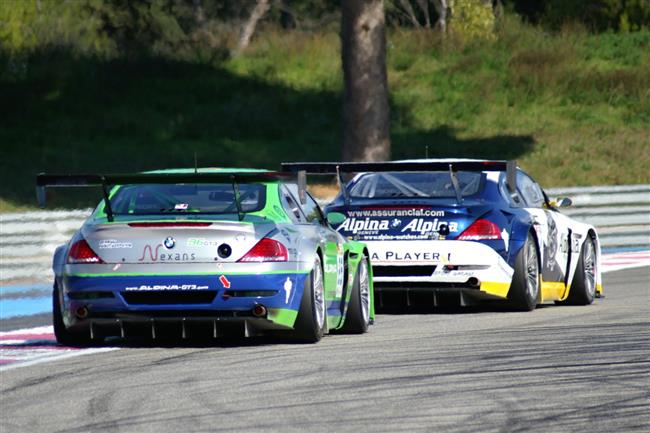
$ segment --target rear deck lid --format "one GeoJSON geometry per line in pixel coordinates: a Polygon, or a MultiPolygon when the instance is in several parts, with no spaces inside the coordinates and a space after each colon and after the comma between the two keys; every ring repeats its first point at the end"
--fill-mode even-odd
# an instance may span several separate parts
{"type": "Polygon", "coordinates": [[[271,222],[256,224],[244,222],[223,222],[219,221],[209,222],[158,222],[148,221],[113,224],[103,224],[86,227],[83,231],[84,237],[94,252],[106,263],[126,263],[133,264],[156,263],[196,263],[235,262],[245,255],[258,241],[275,228],[275,224],[271,222]]]}

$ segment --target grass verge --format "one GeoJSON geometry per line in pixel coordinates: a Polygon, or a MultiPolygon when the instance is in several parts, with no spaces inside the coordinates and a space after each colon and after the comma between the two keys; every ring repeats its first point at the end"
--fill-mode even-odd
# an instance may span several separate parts
{"type": "MultiPolygon", "coordinates": [[[[334,32],[306,33],[267,30],[259,35],[245,55],[216,65],[146,59],[105,61],[75,57],[65,52],[42,53],[20,60],[2,60],[5,67],[0,79],[0,140],[3,156],[0,162],[0,212],[34,207],[34,175],[39,172],[129,172],[156,168],[193,166],[195,153],[201,166],[247,166],[276,169],[283,160],[339,160],[341,88],[342,84],[338,37],[334,32]]],[[[495,40],[466,42],[424,31],[392,31],[389,36],[388,66],[391,97],[393,158],[424,157],[427,148],[430,157],[514,158],[544,186],[650,183],[650,31],[627,34],[589,34],[575,30],[552,34],[507,19],[495,40]]],[[[52,203],[64,206],[89,206],[97,195],[57,191],[52,203]]]]}

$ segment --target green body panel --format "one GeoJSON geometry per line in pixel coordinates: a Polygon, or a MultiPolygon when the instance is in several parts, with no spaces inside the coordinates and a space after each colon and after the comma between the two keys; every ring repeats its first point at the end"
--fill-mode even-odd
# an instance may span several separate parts
{"type": "MultiPolygon", "coordinates": [[[[365,255],[368,261],[368,267],[370,288],[370,307],[369,312],[371,321],[375,320],[374,297],[374,291],[372,279],[372,268],[365,244],[355,241],[347,240],[344,246],[344,254],[346,258],[348,266],[348,275],[345,289],[343,291],[343,299],[340,299],[344,306],[343,310],[341,315],[332,315],[328,316],[328,321],[329,329],[341,329],[344,325],[344,320],[346,316],[348,307],[351,297],[354,283],[361,258],[365,255]]],[[[339,300],[339,298],[334,297],[330,300],[339,300]]]]}
{"type": "Polygon", "coordinates": [[[293,328],[298,314],[298,312],[294,310],[286,309],[272,309],[272,308],[268,310],[268,314],[267,318],[273,322],[277,324],[285,326],[289,328],[293,328]]]}

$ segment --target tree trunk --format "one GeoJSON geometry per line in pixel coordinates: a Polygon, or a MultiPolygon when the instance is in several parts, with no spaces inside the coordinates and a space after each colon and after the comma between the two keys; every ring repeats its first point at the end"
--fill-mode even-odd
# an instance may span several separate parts
{"type": "Polygon", "coordinates": [[[343,0],[342,5],[342,24],[341,29],[343,70],[344,74],[343,131],[342,156],[345,161],[378,161],[390,159],[389,115],[388,90],[386,68],[386,43],[384,5],[382,0],[343,0]]]}
{"type": "Polygon", "coordinates": [[[435,9],[438,15],[438,19],[436,25],[440,29],[443,34],[446,33],[447,25],[447,14],[449,5],[447,0],[432,0],[435,9]]]}
{"type": "Polygon", "coordinates": [[[289,5],[289,0],[280,0],[279,4],[280,14],[280,19],[281,25],[283,29],[295,29],[297,26],[296,17],[289,5]]]}
{"type": "Polygon", "coordinates": [[[431,23],[429,9],[429,0],[418,0],[418,5],[422,11],[424,15],[425,21],[425,25],[426,29],[431,27],[431,23]]]}
{"type": "Polygon", "coordinates": [[[400,0],[400,4],[402,8],[414,27],[416,28],[420,28],[421,26],[415,14],[415,12],[410,2],[410,0],[400,0]]]}
{"type": "Polygon", "coordinates": [[[253,9],[248,19],[242,29],[242,31],[234,54],[237,55],[247,48],[254,33],[259,20],[263,17],[270,8],[270,4],[269,0],[257,0],[256,4],[253,9]]]}
{"type": "Polygon", "coordinates": [[[196,22],[199,27],[203,25],[205,22],[205,16],[202,4],[202,0],[193,0],[194,16],[196,22]]]}

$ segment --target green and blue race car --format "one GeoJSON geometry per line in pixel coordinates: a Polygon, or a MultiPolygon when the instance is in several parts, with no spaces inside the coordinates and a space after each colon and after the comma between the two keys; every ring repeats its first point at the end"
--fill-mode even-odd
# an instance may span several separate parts
{"type": "Polygon", "coordinates": [[[68,243],[59,247],[54,256],[53,320],[57,341],[69,345],[85,345],[109,336],[149,335],[153,338],[172,335],[249,336],[269,333],[290,335],[303,342],[317,342],[324,334],[336,330],[353,333],[364,333],[374,318],[372,274],[367,247],[362,243],[348,240],[332,229],[318,205],[305,189],[304,172],[297,175],[256,170],[208,169],[167,170],[128,175],[37,175],[38,198],[44,206],[46,187],[101,186],[104,198],[68,243]]]}

